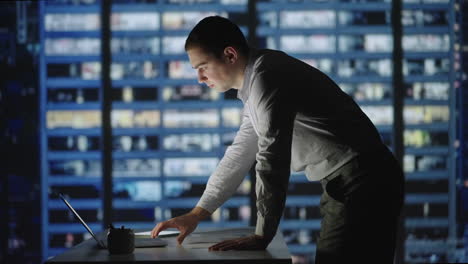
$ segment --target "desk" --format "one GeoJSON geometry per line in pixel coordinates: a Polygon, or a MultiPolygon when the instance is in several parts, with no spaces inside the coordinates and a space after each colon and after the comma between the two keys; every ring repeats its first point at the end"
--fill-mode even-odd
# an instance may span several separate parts
{"type": "MultiPolygon", "coordinates": [[[[241,236],[246,236],[254,233],[254,228],[229,228],[205,229],[199,228],[185,239],[182,245],[178,245],[175,237],[171,237],[161,238],[168,242],[167,247],[151,248],[136,248],[132,254],[122,255],[110,255],[107,250],[100,249],[96,248],[96,242],[91,239],[84,241],[65,252],[46,261],[47,264],[68,263],[66,264],[81,263],[162,263],[169,264],[182,263],[186,264],[193,263],[247,263],[289,264],[292,263],[289,251],[283,239],[281,232],[278,232],[266,250],[258,251],[208,251],[208,247],[214,244],[215,240],[235,238],[241,236]],[[214,238],[212,242],[209,238],[214,238]]],[[[103,233],[99,234],[102,238],[103,233]]]]}

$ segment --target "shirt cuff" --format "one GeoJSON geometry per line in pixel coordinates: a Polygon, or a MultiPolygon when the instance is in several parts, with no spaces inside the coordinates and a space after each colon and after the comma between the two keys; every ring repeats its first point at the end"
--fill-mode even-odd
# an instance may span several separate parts
{"type": "Polygon", "coordinates": [[[209,201],[211,200],[206,197],[202,196],[200,200],[198,202],[196,206],[199,207],[200,207],[206,210],[210,213],[213,213],[218,207],[216,202],[209,201]]]}

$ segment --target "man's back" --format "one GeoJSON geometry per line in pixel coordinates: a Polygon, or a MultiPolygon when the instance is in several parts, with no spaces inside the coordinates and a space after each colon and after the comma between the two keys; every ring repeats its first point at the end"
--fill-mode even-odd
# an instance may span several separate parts
{"type": "MultiPolygon", "coordinates": [[[[261,105],[267,94],[281,93],[277,100],[283,100],[281,107],[284,112],[293,111],[295,115],[291,159],[291,168],[295,171],[305,170],[310,180],[318,180],[326,176],[361,152],[370,152],[383,146],[376,128],[355,102],[337,86],[335,82],[319,70],[282,52],[271,50],[253,50],[247,66],[244,88],[240,92],[239,96],[248,106],[251,111],[251,120],[254,126],[259,126],[255,109],[257,105],[261,105]]],[[[284,126],[272,129],[289,129],[284,126]]]]}

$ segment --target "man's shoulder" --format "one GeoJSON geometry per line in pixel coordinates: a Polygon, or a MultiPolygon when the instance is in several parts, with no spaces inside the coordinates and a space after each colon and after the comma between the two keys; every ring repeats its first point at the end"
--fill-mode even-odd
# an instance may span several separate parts
{"type": "Polygon", "coordinates": [[[278,59],[289,57],[290,56],[283,52],[278,50],[268,49],[257,49],[254,55],[256,58],[256,60],[260,60],[265,61],[263,60],[278,59]]]}
{"type": "Polygon", "coordinates": [[[253,68],[253,74],[262,73],[266,71],[271,71],[275,69],[279,69],[280,67],[284,67],[287,63],[289,59],[287,54],[281,51],[274,50],[268,49],[258,49],[254,55],[252,68],[253,68]]]}

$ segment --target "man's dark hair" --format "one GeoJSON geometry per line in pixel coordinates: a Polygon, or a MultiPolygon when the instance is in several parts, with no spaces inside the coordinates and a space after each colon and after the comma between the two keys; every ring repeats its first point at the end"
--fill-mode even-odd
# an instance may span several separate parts
{"type": "Polygon", "coordinates": [[[185,45],[185,49],[186,51],[194,47],[198,47],[202,49],[206,52],[211,53],[220,59],[226,47],[231,46],[237,49],[244,56],[248,55],[249,47],[246,39],[239,27],[228,19],[218,16],[209,16],[201,20],[192,30],[186,40],[185,45]]]}

